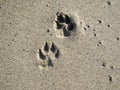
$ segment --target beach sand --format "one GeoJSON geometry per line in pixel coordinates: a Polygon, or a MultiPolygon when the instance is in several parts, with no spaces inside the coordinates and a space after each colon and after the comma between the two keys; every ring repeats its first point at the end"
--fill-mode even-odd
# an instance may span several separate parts
{"type": "Polygon", "coordinates": [[[120,0],[0,0],[0,90],[120,90],[120,0]]]}

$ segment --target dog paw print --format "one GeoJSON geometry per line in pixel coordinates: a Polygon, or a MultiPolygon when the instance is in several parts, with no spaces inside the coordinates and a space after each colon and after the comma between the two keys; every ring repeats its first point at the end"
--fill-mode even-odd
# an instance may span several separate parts
{"type": "Polygon", "coordinates": [[[47,41],[44,46],[42,48],[38,50],[37,55],[37,61],[38,59],[37,63],[39,67],[41,70],[46,69],[50,68],[48,67],[53,67],[54,65],[54,61],[59,58],[60,52],[56,45],[53,43],[50,45],[48,45],[47,41]]]}
{"type": "Polygon", "coordinates": [[[72,17],[71,17],[66,14],[57,12],[59,13],[56,14],[55,22],[54,26],[55,25],[56,36],[61,37],[69,37],[73,31],[75,31],[76,26],[75,22],[72,17]]]}

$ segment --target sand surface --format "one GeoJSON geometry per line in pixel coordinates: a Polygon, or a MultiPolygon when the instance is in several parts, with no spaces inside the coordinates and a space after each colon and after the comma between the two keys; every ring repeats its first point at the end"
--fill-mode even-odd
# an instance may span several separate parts
{"type": "Polygon", "coordinates": [[[0,90],[120,90],[120,0],[0,0],[0,90]]]}

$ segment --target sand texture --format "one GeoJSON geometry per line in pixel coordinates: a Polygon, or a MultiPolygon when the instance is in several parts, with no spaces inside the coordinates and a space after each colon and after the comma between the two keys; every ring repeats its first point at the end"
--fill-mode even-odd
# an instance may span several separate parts
{"type": "Polygon", "coordinates": [[[0,0],[0,90],[120,90],[120,0],[0,0]]]}

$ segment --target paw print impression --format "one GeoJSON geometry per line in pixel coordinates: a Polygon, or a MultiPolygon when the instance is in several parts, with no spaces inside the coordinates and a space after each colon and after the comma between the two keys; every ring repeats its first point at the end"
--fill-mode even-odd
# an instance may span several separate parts
{"type": "Polygon", "coordinates": [[[60,13],[58,12],[56,15],[55,22],[54,26],[55,25],[54,29],[55,28],[57,38],[58,37],[68,37],[72,34],[71,33],[75,31],[76,27],[75,21],[74,21],[72,17],[71,17],[66,14],[60,13]]]}
{"type": "Polygon", "coordinates": [[[60,52],[56,45],[52,42],[51,45],[48,45],[47,41],[44,46],[40,49],[38,50],[37,55],[37,63],[39,67],[41,70],[46,69],[47,69],[54,66],[55,61],[59,58],[60,54],[60,52]]]}

